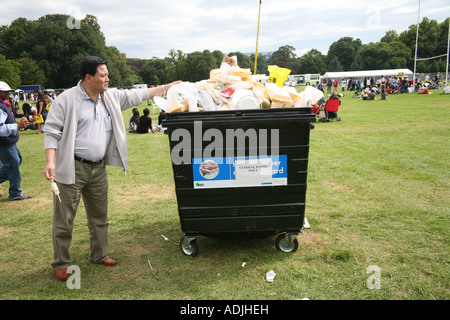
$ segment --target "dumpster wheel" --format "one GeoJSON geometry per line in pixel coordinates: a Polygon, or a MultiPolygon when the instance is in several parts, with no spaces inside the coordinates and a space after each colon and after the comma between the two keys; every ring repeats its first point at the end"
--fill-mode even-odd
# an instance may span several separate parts
{"type": "Polygon", "coordinates": [[[196,241],[196,237],[193,237],[183,236],[180,241],[180,246],[182,251],[185,255],[195,257],[198,253],[198,246],[196,241]]]}
{"type": "Polygon", "coordinates": [[[297,251],[299,245],[298,241],[297,237],[296,239],[297,234],[285,233],[279,235],[276,240],[275,245],[278,250],[289,253],[289,252],[293,252],[297,251]]]}

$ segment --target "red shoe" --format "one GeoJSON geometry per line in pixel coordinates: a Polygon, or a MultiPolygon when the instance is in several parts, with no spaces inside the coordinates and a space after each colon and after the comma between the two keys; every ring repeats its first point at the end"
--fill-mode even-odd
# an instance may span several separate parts
{"type": "Polygon", "coordinates": [[[67,268],[63,268],[61,269],[57,269],[55,273],[56,273],[56,278],[61,281],[65,281],[69,278],[70,274],[67,272],[67,268]]]}
{"type": "Polygon", "coordinates": [[[117,264],[116,260],[113,259],[109,257],[105,258],[107,259],[102,260],[102,262],[101,263],[106,266],[110,266],[112,267],[116,265],[117,264]]]}

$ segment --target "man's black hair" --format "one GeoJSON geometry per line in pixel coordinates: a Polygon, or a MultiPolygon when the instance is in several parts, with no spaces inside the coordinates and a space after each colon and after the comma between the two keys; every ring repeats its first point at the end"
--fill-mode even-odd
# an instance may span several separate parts
{"type": "Polygon", "coordinates": [[[84,79],[87,74],[89,74],[93,76],[96,74],[98,66],[103,64],[106,65],[107,61],[99,57],[95,56],[87,56],[82,59],[82,60],[80,64],[80,69],[81,79],[85,80],[84,79]]]}

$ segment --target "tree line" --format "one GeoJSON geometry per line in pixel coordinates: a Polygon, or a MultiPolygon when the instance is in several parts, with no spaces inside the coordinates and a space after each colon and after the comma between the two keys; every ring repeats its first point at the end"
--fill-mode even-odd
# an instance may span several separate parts
{"type": "MultiPolygon", "coordinates": [[[[140,83],[156,85],[178,80],[194,82],[208,78],[211,70],[219,67],[225,54],[230,56],[237,55],[239,67],[254,69],[255,54],[249,56],[241,52],[226,52],[205,50],[187,53],[172,48],[165,58],[139,59],[126,59],[116,47],[107,45],[96,16],[87,15],[80,23],[78,28],[69,28],[67,24],[69,15],[51,14],[30,21],[25,18],[17,18],[8,26],[0,26],[0,68],[1,80],[9,83],[11,87],[30,84],[39,84],[45,88],[55,89],[72,87],[79,79],[79,63],[84,56],[89,55],[101,56],[108,61],[111,87],[125,87],[140,83]]],[[[272,64],[291,69],[293,74],[312,73],[323,74],[328,71],[343,71],[408,68],[413,70],[417,25],[413,25],[399,34],[394,30],[390,30],[377,42],[363,44],[360,39],[344,37],[332,43],[326,55],[316,49],[312,49],[298,58],[294,46],[286,45],[281,47],[269,56],[258,55],[257,74],[268,74],[267,66],[272,64]]],[[[450,17],[440,23],[425,17],[419,25],[418,58],[426,58],[446,54],[450,17]]],[[[446,56],[436,59],[417,62],[417,71],[423,73],[444,71],[446,67],[446,56]]]]}

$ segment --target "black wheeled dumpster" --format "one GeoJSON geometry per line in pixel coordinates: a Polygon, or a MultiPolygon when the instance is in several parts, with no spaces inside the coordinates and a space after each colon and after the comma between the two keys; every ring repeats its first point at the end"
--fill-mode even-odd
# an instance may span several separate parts
{"type": "Polygon", "coordinates": [[[168,133],[181,228],[184,234],[179,244],[184,254],[194,257],[198,252],[197,237],[201,235],[210,236],[233,233],[249,234],[280,233],[276,241],[276,249],[287,252],[295,252],[298,247],[297,235],[301,232],[304,220],[309,146],[311,123],[316,120],[311,108],[285,108],[281,109],[238,110],[206,112],[166,113],[163,123],[168,133]]]}

